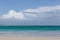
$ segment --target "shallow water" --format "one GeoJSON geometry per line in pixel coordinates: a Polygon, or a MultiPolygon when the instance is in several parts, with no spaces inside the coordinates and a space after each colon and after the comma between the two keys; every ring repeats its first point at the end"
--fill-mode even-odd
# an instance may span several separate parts
{"type": "Polygon", "coordinates": [[[0,36],[27,36],[40,37],[44,36],[49,37],[49,36],[56,37],[60,37],[60,26],[0,26],[0,36]]]}

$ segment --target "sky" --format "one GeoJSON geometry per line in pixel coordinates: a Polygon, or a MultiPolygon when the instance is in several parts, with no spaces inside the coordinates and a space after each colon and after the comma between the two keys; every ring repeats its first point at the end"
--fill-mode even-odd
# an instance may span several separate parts
{"type": "Polygon", "coordinates": [[[0,0],[0,25],[60,25],[60,0],[0,0]]]}

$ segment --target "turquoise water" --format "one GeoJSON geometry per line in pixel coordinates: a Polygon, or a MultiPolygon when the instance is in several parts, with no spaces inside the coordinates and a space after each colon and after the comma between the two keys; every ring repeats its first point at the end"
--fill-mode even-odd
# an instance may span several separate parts
{"type": "Polygon", "coordinates": [[[60,26],[0,26],[0,36],[5,36],[3,35],[8,36],[32,36],[36,37],[41,36],[55,36],[53,37],[57,36],[55,37],[59,36],[60,38],[60,26]]]}
{"type": "Polygon", "coordinates": [[[60,26],[0,26],[0,30],[60,30],[60,26]]]}

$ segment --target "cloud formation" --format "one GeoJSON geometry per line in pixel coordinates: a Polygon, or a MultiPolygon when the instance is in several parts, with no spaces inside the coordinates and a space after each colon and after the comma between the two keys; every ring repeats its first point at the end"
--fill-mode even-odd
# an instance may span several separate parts
{"type": "MultiPolygon", "coordinates": [[[[44,19],[50,17],[52,14],[49,12],[53,12],[60,11],[60,5],[56,5],[58,6],[50,6],[40,7],[33,9],[28,9],[24,10],[21,12],[22,11],[18,12],[14,11],[15,10],[10,10],[8,14],[5,14],[0,17],[3,19],[14,19],[12,18],[16,19],[23,20],[26,19],[26,20],[30,19],[28,20],[33,19],[38,19],[36,20],[40,19],[44,19]]],[[[60,14],[56,15],[54,14],[56,16],[60,16],[60,14]]],[[[56,12],[56,14],[57,14],[57,13],[56,12]]]]}
{"type": "Polygon", "coordinates": [[[24,10],[24,12],[28,12],[37,13],[42,13],[47,12],[60,10],[60,5],[56,5],[58,6],[49,6],[41,7],[33,9],[28,9],[24,10]]]}
{"type": "Polygon", "coordinates": [[[8,14],[6,14],[2,15],[2,18],[5,19],[15,18],[18,19],[24,19],[24,14],[21,12],[17,12],[13,10],[10,10],[8,14]]]}

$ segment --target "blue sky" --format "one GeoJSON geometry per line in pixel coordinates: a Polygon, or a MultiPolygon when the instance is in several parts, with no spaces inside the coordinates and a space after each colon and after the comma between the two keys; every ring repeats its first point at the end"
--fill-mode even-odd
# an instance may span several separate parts
{"type": "Polygon", "coordinates": [[[1,13],[5,13],[10,10],[12,9],[18,11],[30,8],[34,8],[42,6],[46,6],[59,5],[60,4],[60,0],[1,0],[0,3],[0,11],[1,13]]]}
{"type": "Polygon", "coordinates": [[[60,0],[0,0],[0,25],[60,25],[60,11],[59,13],[60,9],[60,0]]]}

